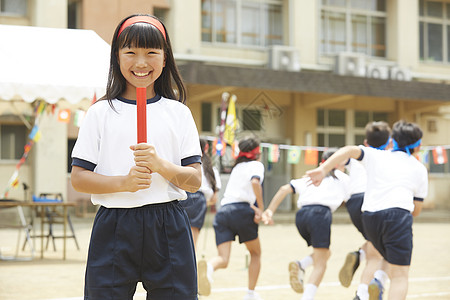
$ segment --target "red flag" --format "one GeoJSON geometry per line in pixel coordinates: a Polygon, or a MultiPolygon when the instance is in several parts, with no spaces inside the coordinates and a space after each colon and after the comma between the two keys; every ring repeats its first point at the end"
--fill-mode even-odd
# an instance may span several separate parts
{"type": "Polygon", "coordinates": [[[318,150],[314,149],[308,149],[304,151],[305,155],[305,164],[310,165],[317,165],[318,163],[318,150]]]}
{"type": "Polygon", "coordinates": [[[94,92],[94,95],[92,100],[91,105],[95,103],[97,101],[96,92],[94,92]]]}
{"type": "Polygon", "coordinates": [[[447,163],[448,160],[446,151],[447,150],[440,146],[438,146],[432,150],[433,156],[433,160],[435,164],[443,164],[447,163]]]}
{"type": "Polygon", "coordinates": [[[137,111],[137,142],[140,143],[146,143],[147,141],[147,131],[146,108],[147,104],[146,93],[146,88],[137,87],[136,89],[137,101],[136,99],[137,111]]]}

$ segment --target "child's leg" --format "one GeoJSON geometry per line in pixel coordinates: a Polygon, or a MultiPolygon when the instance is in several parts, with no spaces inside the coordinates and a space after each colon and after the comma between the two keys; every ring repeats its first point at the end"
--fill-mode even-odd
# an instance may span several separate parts
{"type": "Polygon", "coordinates": [[[408,282],[409,266],[397,265],[389,264],[389,274],[390,282],[389,295],[388,299],[402,300],[406,299],[408,288],[408,282]]]}
{"type": "Polygon", "coordinates": [[[231,250],[231,245],[232,241],[228,241],[228,242],[221,243],[221,244],[217,246],[218,252],[218,256],[214,257],[207,262],[212,265],[214,271],[218,269],[225,268],[227,268],[229,261],[231,250]]]}
{"type": "Polygon", "coordinates": [[[193,227],[191,226],[192,235],[194,244],[194,248],[196,249],[196,245],[200,230],[199,228],[195,227],[193,227]]]}
{"type": "Polygon", "coordinates": [[[313,260],[313,268],[312,272],[308,281],[308,283],[313,284],[316,286],[319,286],[325,272],[328,259],[329,259],[331,253],[329,249],[325,248],[313,248],[313,252],[312,256],[313,260]]]}
{"type": "Polygon", "coordinates": [[[261,265],[261,250],[259,238],[257,238],[251,241],[245,242],[245,244],[247,248],[250,253],[250,263],[248,269],[248,289],[250,290],[254,290],[259,276],[261,265]]]}
{"type": "Polygon", "coordinates": [[[366,256],[366,265],[361,276],[361,283],[366,284],[368,285],[373,278],[374,277],[374,273],[379,267],[382,260],[382,257],[370,241],[367,241],[362,247],[365,252],[366,256]]]}

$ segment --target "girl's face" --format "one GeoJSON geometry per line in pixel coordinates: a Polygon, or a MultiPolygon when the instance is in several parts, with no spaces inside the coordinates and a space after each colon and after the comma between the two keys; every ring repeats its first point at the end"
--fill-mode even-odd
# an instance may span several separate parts
{"type": "Polygon", "coordinates": [[[165,64],[165,55],[163,49],[128,47],[126,47],[119,50],[118,57],[121,72],[127,82],[126,90],[122,96],[132,100],[136,99],[136,87],[147,87],[147,97],[150,98],[155,96],[154,88],[154,84],[161,74],[165,64]]]}

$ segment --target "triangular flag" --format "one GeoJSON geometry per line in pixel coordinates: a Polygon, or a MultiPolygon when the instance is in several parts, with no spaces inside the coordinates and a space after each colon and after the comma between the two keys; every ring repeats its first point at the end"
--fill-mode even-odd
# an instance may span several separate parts
{"type": "Polygon", "coordinates": [[[318,150],[314,149],[308,149],[304,151],[305,153],[305,164],[310,165],[317,165],[318,163],[318,150]]]}
{"type": "Polygon", "coordinates": [[[279,150],[279,145],[275,144],[271,144],[269,147],[269,150],[268,161],[272,163],[277,163],[279,158],[280,153],[279,150]]]}
{"type": "Polygon", "coordinates": [[[235,137],[235,133],[237,125],[236,111],[235,104],[236,100],[236,96],[232,95],[231,97],[228,105],[228,109],[226,119],[224,135],[223,137],[226,142],[227,143],[231,145],[233,144],[235,137]]]}
{"type": "Polygon", "coordinates": [[[62,122],[67,123],[70,121],[70,116],[71,114],[70,109],[61,109],[58,113],[58,121],[62,122]]]}
{"type": "Polygon", "coordinates": [[[296,147],[288,150],[288,154],[287,161],[289,164],[296,164],[299,162],[301,153],[301,149],[297,147],[296,147]]]}
{"type": "Polygon", "coordinates": [[[438,146],[432,150],[434,163],[437,164],[443,164],[447,163],[448,160],[447,157],[446,149],[440,146],[438,146]]]}

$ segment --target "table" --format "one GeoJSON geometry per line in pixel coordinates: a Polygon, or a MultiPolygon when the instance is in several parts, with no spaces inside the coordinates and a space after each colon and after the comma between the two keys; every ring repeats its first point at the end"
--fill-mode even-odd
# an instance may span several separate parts
{"type": "Polygon", "coordinates": [[[73,207],[77,205],[75,203],[61,202],[37,202],[15,201],[0,201],[0,208],[15,207],[29,207],[40,208],[41,226],[41,230],[40,228],[41,233],[39,237],[41,238],[41,251],[40,256],[42,260],[44,256],[44,228],[45,208],[54,207],[62,207],[63,209],[63,260],[67,259],[66,258],[66,239],[67,239],[68,207],[73,207]]]}

